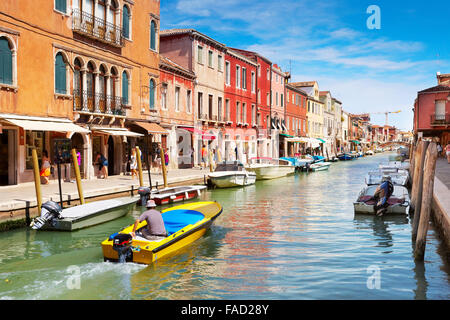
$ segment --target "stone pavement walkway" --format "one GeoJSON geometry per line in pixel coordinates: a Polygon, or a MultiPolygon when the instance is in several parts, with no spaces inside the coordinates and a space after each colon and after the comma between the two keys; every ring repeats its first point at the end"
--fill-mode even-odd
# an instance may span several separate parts
{"type": "Polygon", "coordinates": [[[436,166],[434,188],[434,199],[433,203],[436,207],[432,208],[434,209],[436,221],[442,231],[444,238],[450,249],[450,165],[446,159],[440,158],[437,161],[436,166]]]}
{"type": "MultiPolygon", "coordinates": [[[[124,192],[139,188],[139,178],[132,179],[131,176],[120,175],[118,176],[111,176],[106,179],[102,179],[82,180],[83,195],[86,199],[104,195],[124,192]]],[[[37,205],[35,187],[34,182],[11,186],[4,186],[0,187],[0,212],[23,209],[27,207],[33,207],[37,205]]],[[[206,169],[202,170],[194,168],[192,169],[179,169],[169,170],[167,180],[169,185],[179,183],[188,182],[193,183],[196,179],[199,183],[203,181],[203,177],[210,172],[206,169]]],[[[49,185],[41,185],[42,201],[52,200],[59,202],[60,198],[58,180],[52,180],[49,185]]],[[[79,199],[76,181],[71,182],[62,182],[62,187],[63,201],[79,199]]],[[[151,177],[152,181],[152,186],[156,186],[157,182],[159,187],[163,186],[163,175],[152,173],[151,177]]],[[[149,182],[148,171],[143,171],[144,185],[149,187],[149,182]]]]}

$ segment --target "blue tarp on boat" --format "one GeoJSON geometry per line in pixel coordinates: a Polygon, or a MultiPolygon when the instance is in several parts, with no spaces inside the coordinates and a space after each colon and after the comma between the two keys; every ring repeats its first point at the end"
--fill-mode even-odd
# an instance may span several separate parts
{"type": "Polygon", "coordinates": [[[162,215],[167,233],[170,235],[178,231],[188,225],[196,223],[204,218],[204,215],[198,211],[182,209],[172,210],[162,213],[162,215]]]}

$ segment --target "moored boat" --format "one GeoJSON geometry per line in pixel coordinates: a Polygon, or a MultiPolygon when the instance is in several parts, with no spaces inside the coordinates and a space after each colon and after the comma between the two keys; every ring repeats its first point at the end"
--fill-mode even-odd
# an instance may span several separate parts
{"type": "Polygon", "coordinates": [[[309,170],[312,171],[321,171],[328,170],[331,164],[330,162],[317,162],[319,163],[314,163],[309,166],[309,170]]]}
{"type": "Polygon", "coordinates": [[[73,231],[106,222],[123,216],[127,214],[137,202],[138,196],[132,197],[124,197],[97,201],[75,206],[69,208],[61,209],[58,203],[52,201],[48,201],[42,204],[41,215],[33,220],[31,224],[32,229],[41,230],[73,231]]]}
{"type": "Polygon", "coordinates": [[[286,160],[267,158],[254,158],[250,159],[251,163],[246,168],[246,170],[256,173],[256,180],[263,180],[279,178],[291,174],[295,173],[295,167],[290,162],[286,160]]]}
{"type": "Polygon", "coordinates": [[[338,157],[338,159],[343,161],[347,160],[351,160],[355,158],[350,154],[348,153],[342,153],[344,154],[339,154],[338,157]]]}
{"type": "Polygon", "coordinates": [[[213,172],[208,175],[211,182],[215,187],[222,188],[241,186],[245,186],[253,184],[256,182],[256,173],[252,172],[246,170],[241,162],[237,161],[231,161],[227,162],[223,162],[218,164],[214,172],[213,172]]]}
{"type": "Polygon", "coordinates": [[[365,181],[367,185],[378,185],[382,183],[383,177],[387,176],[391,177],[391,180],[394,185],[407,186],[409,181],[409,175],[407,171],[402,171],[391,172],[387,173],[380,170],[378,171],[374,171],[368,172],[367,177],[366,175],[365,181]]]}
{"type": "Polygon", "coordinates": [[[192,185],[190,186],[182,186],[151,190],[147,187],[141,187],[137,190],[141,197],[139,203],[144,206],[148,199],[154,200],[157,205],[161,205],[168,204],[176,202],[186,201],[194,199],[201,195],[202,190],[206,189],[206,186],[200,185],[192,185]]]}
{"type": "MultiPolygon", "coordinates": [[[[392,194],[387,201],[388,207],[387,205],[386,212],[388,214],[407,214],[409,210],[410,199],[408,191],[406,187],[397,185],[394,185],[394,189],[392,194]]],[[[376,215],[374,208],[377,201],[373,197],[377,188],[377,185],[370,185],[363,188],[358,196],[357,200],[354,203],[354,209],[355,213],[372,214],[376,215]]]]}
{"type": "Polygon", "coordinates": [[[122,261],[146,264],[150,264],[190,244],[204,235],[210,227],[215,219],[222,213],[222,206],[216,202],[195,202],[166,209],[162,211],[162,215],[168,236],[158,240],[148,240],[141,235],[140,230],[146,226],[147,222],[144,221],[138,224],[135,238],[132,238],[130,234],[133,230],[133,224],[127,227],[103,241],[101,245],[104,258],[105,261],[122,261]]]}

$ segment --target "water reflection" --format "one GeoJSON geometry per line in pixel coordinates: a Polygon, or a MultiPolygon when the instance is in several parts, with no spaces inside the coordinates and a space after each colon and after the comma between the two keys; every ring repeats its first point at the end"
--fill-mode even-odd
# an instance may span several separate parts
{"type": "MultiPolygon", "coordinates": [[[[408,217],[406,215],[390,216],[388,215],[380,217],[372,215],[356,214],[354,216],[354,221],[356,229],[372,229],[375,241],[377,241],[377,246],[382,247],[392,247],[394,243],[393,238],[392,226],[399,225],[408,225],[409,221],[408,217]]],[[[383,253],[392,253],[392,249],[388,251],[384,251],[383,253]]]]}

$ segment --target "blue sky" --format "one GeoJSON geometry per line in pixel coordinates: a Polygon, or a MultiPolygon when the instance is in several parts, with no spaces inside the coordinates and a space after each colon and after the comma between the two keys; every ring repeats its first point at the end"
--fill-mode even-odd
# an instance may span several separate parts
{"type": "Polygon", "coordinates": [[[342,101],[345,110],[354,113],[372,112],[372,123],[384,124],[385,116],[376,112],[403,110],[398,114],[389,115],[389,123],[405,130],[412,129],[412,107],[418,91],[436,85],[436,72],[450,73],[450,44],[448,32],[448,17],[450,13],[450,1],[386,0],[382,1],[332,0],[327,1],[315,0],[258,0],[174,0],[161,2],[161,29],[178,28],[193,28],[229,46],[256,51],[270,59],[284,70],[292,72],[292,81],[303,81],[318,80],[320,90],[331,91],[332,95],[342,101]],[[365,12],[370,5],[377,5],[380,9],[380,29],[369,29],[366,24],[372,13],[365,12]]]}

